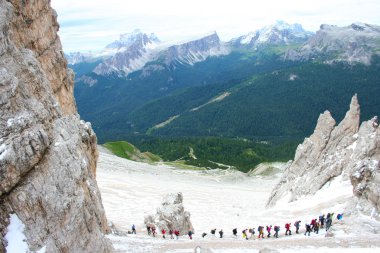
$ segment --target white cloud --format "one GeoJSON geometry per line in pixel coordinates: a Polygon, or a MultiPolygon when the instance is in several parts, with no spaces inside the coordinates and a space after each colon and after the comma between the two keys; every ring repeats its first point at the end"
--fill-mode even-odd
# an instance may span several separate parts
{"type": "Polygon", "coordinates": [[[154,32],[163,40],[183,39],[192,35],[214,30],[225,40],[238,36],[272,23],[276,20],[282,20],[292,23],[300,23],[307,29],[316,31],[322,23],[334,24],[344,26],[356,21],[360,21],[375,24],[380,24],[380,1],[376,0],[310,0],[306,1],[296,0],[266,0],[262,1],[246,0],[230,0],[226,1],[218,0],[194,0],[190,1],[164,0],[159,1],[153,0],[109,0],[105,1],[89,0],[52,0],[52,6],[58,11],[58,20],[61,24],[60,35],[65,51],[88,50],[98,50],[102,48],[108,43],[118,38],[119,34],[129,32],[138,27],[145,32],[154,32]]]}

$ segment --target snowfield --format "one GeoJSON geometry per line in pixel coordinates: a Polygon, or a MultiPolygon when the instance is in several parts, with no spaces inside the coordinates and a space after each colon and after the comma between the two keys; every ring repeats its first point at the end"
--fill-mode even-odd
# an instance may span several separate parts
{"type": "MultiPolygon", "coordinates": [[[[272,208],[266,209],[265,205],[273,188],[278,182],[281,176],[281,172],[271,176],[248,176],[241,172],[229,170],[225,171],[219,170],[207,171],[178,169],[164,164],[150,164],[135,162],[120,158],[105,152],[101,148],[97,172],[97,179],[108,221],[113,223],[118,230],[125,231],[131,230],[132,223],[136,225],[137,235],[120,236],[114,235],[108,236],[112,241],[117,252],[168,252],[172,253],[193,252],[225,253],[256,252],[264,248],[277,250],[281,252],[314,252],[317,248],[319,252],[380,252],[380,224],[369,217],[363,216],[356,218],[344,217],[342,221],[333,220],[333,237],[325,237],[325,231],[321,229],[319,235],[312,233],[310,237],[303,235],[305,223],[310,223],[312,218],[317,218],[321,213],[335,212],[334,216],[344,210],[347,200],[352,197],[352,185],[338,177],[331,183],[327,185],[315,195],[306,197],[290,204],[285,199],[272,208]],[[153,214],[159,206],[164,195],[174,192],[182,192],[185,210],[191,212],[191,220],[195,230],[193,240],[189,240],[187,236],[182,236],[179,240],[163,239],[159,236],[155,238],[147,236],[144,224],[144,215],[153,214]],[[280,225],[279,239],[268,238],[243,241],[241,231],[246,228],[256,228],[260,225],[280,225]],[[284,236],[285,229],[284,224],[289,222],[293,223],[297,220],[301,220],[301,235],[284,236]],[[225,231],[223,239],[210,235],[210,230],[214,228],[225,231]],[[231,230],[238,227],[238,238],[233,238],[231,230]],[[363,224],[360,229],[350,230],[349,226],[356,226],[360,228],[357,224],[363,224]],[[205,238],[200,237],[203,232],[208,233],[205,238]]],[[[293,226],[292,233],[296,232],[293,226]]]]}

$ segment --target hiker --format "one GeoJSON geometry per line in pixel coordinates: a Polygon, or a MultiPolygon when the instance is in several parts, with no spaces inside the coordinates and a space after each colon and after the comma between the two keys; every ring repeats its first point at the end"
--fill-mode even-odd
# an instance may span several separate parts
{"type": "Polygon", "coordinates": [[[291,223],[286,223],[285,225],[286,231],[285,235],[288,235],[288,232],[290,236],[291,234],[291,229],[290,231],[291,223]]]}
{"type": "Polygon", "coordinates": [[[247,231],[247,229],[244,229],[242,232],[243,236],[243,240],[244,239],[248,240],[247,231]]]}
{"type": "Polygon", "coordinates": [[[318,234],[319,232],[319,222],[316,222],[314,225],[314,233],[318,234]]]}
{"type": "Polygon", "coordinates": [[[332,225],[332,219],[329,215],[327,218],[326,216],[326,232],[332,225]]]}
{"type": "Polygon", "coordinates": [[[136,234],[136,229],[134,223],[132,226],[132,234],[136,234]]]}
{"type": "Polygon", "coordinates": [[[208,234],[204,232],[203,234],[202,232],[202,238],[203,238],[208,234]]]}
{"type": "Polygon", "coordinates": [[[232,231],[234,236],[237,238],[237,228],[234,228],[232,231]]]}
{"type": "Polygon", "coordinates": [[[174,230],[174,234],[175,234],[177,240],[178,240],[179,234],[180,234],[178,230],[174,230]]]}
{"type": "Polygon", "coordinates": [[[338,220],[341,220],[343,218],[343,214],[338,214],[337,217],[338,220]]]}
{"type": "Polygon", "coordinates": [[[156,234],[156,230],[155,226],[152,226],[151,228],[153,236],[154,238],[156,234]]]}
{"type": "Polygon", "coordinates": [[[253,229],[249,229],[249,233],[251,233],[251,237],[249,238],[254,239],[255,232],[255,228],[251,228],[253,229]]]}
{"type": "Polygon", "coordinates": [[[169,230],[170,238],[173,239],[174,239],[173,232],[173,230],[171,229],[169,230]]]}
{"type": "Polygon", "coordinates": [[[263,226],[259,226],[258,229],[259,234],[258,237],[259,239],[261,236],[262,240],[264,238],[263,235],[264,237],[264,232],[263,231],[264,227],[263,226]]]}
{"type": "Polygon", "coordinates": [[[188,232],[188,237],[189,235],[190,240],[192,240],[192,237],[193,233],[190,229],[188,232]]]}
{"type": "Polygon", "coordinates": [[[274,230],[275,232],[274,237],[278,238],[278,233],[280,229],[280,227],[278,226],[274,226],[274,230]]]}
{"type": "Polygon", "coordinates": [[[166,230],[164,229],[162,229],[161,232],[163,236],[163,239],[165,239],[166,230]]]}
{"type": "Polygon", "coordinates": [[[215,235],[216,231],[216,227],[215,229],[212,229],[211,232],[212,235],[215,235]]]}
{"type": "Polygon", "coordinates": [[[314,227],[317,221],[317,219],[312,219],[310,225],[312,230],[314,230],[314,227]]]}
{"type": "Polygon", "coordinates": [[[268,232],[267,237],[270,238],[271,233],[272,225],[269,226],[266,226],[267,234],[268,232]]]}
{"type": "Polygon", "coordinates": [[[300,233],[299,232],[300,225],[301,221],[296,221],[294,224],[294,225],[296,228],[296,234],[300,233]]]}
{"type": "Polygon", "coordinates": [[[222,228],[219,232],[220,238],[223,238],[223,231],[222,228]]]}
{"type": "Polygon", "coordinates": [[[151,228],[148,224],[146,228],[147,228],[147,232],[149,236],[151,233],[151,228]]]}
{"type": "Polygon", "coordinates": [[[324,227],[325,217],[324,213],[323,215],[319,216],[320,226],[322,229],[324,227]]]}
{"type": "Polygon", "coordinates": [[[306,230],[304,235],[306,236],[307,232],[309,237],[310,236],[311,228],[312,227],[308,224],[305,225],[306,230]]]}

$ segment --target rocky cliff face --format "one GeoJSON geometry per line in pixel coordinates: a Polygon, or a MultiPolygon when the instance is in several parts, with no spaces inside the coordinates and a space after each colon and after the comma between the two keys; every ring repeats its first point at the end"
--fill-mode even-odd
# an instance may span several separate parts
{"type": "Polygon", "coordinates": [[[79,120],[73,95],[73,75],[66,65],[57,31],[59,27],[56,18],[56,13],[50,6],[50,0],[30,1],[15,0],[11,1],[0,0],[0,173],[0,252],[4,252],[9,242],[4,240],[10,220],[10,215],[16,215],[25,226],[24,231],[29,249],[35,251],[46,246],[46,252],[112,252],[112,247],[104,235],[107,229],[107,223],[95,177],[96,163],[97,158],[96,137],[89,124],[79,120]]]}
{"type": "Polygon", "coordinates": [[[350,109],[339,125],[335,126],[335,121],[327,111],[320,115],[316,128],[313,134],[302,143],[297,148],[294,160],[286,170],[280,182],[272,193],[267,206],[275,205],[278,200],[285,198],[290,202],[305,196],[314,194],[324,186],[338,176],[342,176],[342,180],[350,180],[353,187],[353,194],[352,203],[359,203],[363,211],[368,213],[375,208],[375,210],[380,210],[380,190],[378,187],[380,183],[379,165],[380,155],[380,130],[376,117],[359,125],[360,121],[360,109],[356,95],[352,98],[350,109]]]}

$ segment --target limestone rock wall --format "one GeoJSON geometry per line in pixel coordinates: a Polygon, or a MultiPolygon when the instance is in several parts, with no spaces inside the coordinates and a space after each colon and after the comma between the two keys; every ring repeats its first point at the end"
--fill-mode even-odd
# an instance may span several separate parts
{"type": "Polygon", "coordinates": [[[73,93],[73,76],[64,59],[60,42],[57,32],[59,27],[56,18],[56,13],[50,6],[50,0],[9,1],[0,0],[0,212],[0,252],[4,252],[8,242],[4,239],[11,214],[15,213],[25,225],[25,233],[30,250],[35,251],[46,245],[46,252],[111,252],[112,247],[104,235],[107,231],[107,222],[95,178],[96,164],[98,153],[96,146],[96,137],[89,124],[80,120],[77,114],[73,93]]]}
{"type": "Polygon", "coordinates": [[[313,134],[302,143],[297,148],[294,160],[285,171],[282,178],[271,194],[267,204],[269,206],[275,205],[278,200],[287,197],[289,202],[297,200],[302,196],[313,195],[327,183],[336,177],[342,175],[343,179],[350,180],[353,186],[353,202],[360,202],[363,209],[367,213],[374,208],[380,211],[380,169],[379,165],[380,155],[380,130],[376,117],[368,121],[362,123],[359,129],[360,117],[360,107],[358,101],[356,94],[352,99],[349,110],[346,114],[345,118],[336,126],[334,120],[328,111],[320,115],[316,128],[313,134]]]}

